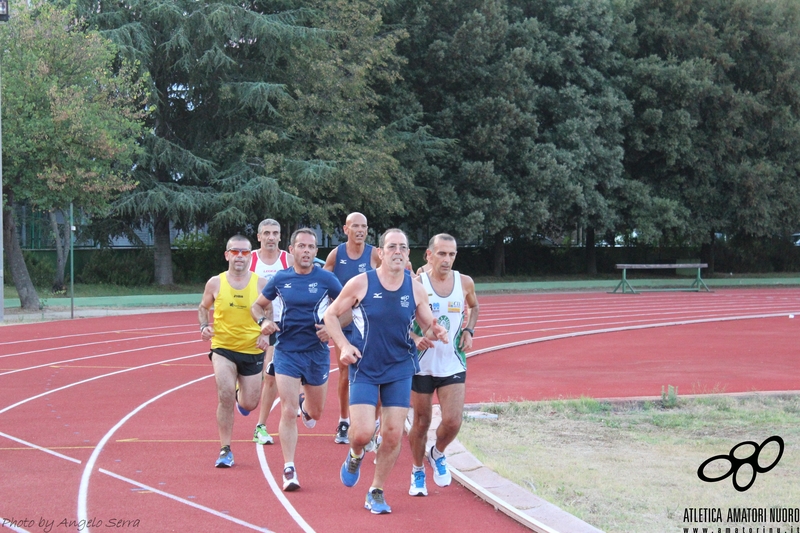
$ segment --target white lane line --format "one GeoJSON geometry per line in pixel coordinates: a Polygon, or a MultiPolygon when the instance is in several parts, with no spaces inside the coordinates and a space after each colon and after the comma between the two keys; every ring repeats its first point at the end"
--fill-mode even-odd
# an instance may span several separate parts
{"type": "Polygon", "coordinates": [[[138,487],[155,493],[173,500],[179,502],[221,518],[256,531],[267,533],[273,533],[271,530],[257,526],[240,519],[230,516],[226,514],[174,495],[125,477],[102,468],[98,469],[98,471],[105,474],[138,487]]]}
{"type": "Polygon", "coordinates": [[[80,460],[67,456],[53,450],[48,449],[10,435],[0,432],[0,436],[16,442],[28,447],[50,454],[61,459],[64,459],[77,464],[81,464],[80,460]]]}
{"type": "Polygon", "coordinates": [[[199,341],[188,341],[175,343],[171,343],[151,346],[139,347],[132,349],[118,351],[71,359],[45,363],[38,365],[16,369],[0,373],[0,376],[38,369],[42,368],[51,367],[62,364],[115,355],[133,352],[138,352],[142,351],[168,347],[185,345],[203,341],[197,340],[199,341]]]}
{"type": "Polygon", "coordinates": [[[22,344],[27,343],[66,339],[76,337],[86,337],[100,335],[107,335],[111,333],[125,333],[174,328],[192,328],[193,330],[196,328],[196,324],[179,324],[181,325],[157,326],[129,329],[112,329],[105,331],[93,332],[47,337],[24,339],[4,342],[5,346],[16,344],[22,344]]]}
{"type": "Polygon", "coordinates": [[[166,363],[182,360],[207,354],[204,352],[156,362],[129,368],[109,373],[96,376],[47,391],[43,393],[30,397],[8,406],[0,410],[0,415],[10,410],[33,400],[79,385],[107,377],[137,370],[153,366],[162,365],[166,363]]]}
{"type": "Polygon", "coordinates": [[[185,332],[178,332],[127,338],[115,339],[110,339],[106,341],[101,341],[63,346],[51,347],[23,352],[0,355],[0,359],[5,358],[31,354],[51,352],[55,350],[61,350],[95,345],[115,343],[139,340],[143,340],[160,337],[182,335],[196,334],[196,331],[187,331],[185,332]]]}
{"type": "Polygon", "coordinates": [[[786,312],[777,314],[751,315],[732,317],[697,319],[670,322],[625,326],[621,327],[607,328],[576,332],[533,338],[495,346],[484,348],[468,353],[465,357],[471,357],[495,351],[529,344],[561,339],[597,334],[654,328],[705,323],[780,317],[786,316],[786,312]]]}
{"type": "Polygon", "coordinates": [[[102,437],[94,449],[84,468],[79,487],[77,516],[79,521],[83,520],[88,521],[87,503],[90,478],[97,460],[105,445],[117,430],[128,420],[141,410],[152,403],[172,392],[214,376],[214,374],[210,374],[183,384],[163,392],[140,405],[121,419],[102,437]]]}
{"type": "Polygon", "coordinates": [[[257,448],[257,453],[260,465],[266,479],[275,496],[284,507],[289,514],[302,529],[308,533],[314,533],[314,529],[308,524],[292,505],[286,497],[269,470],[264,451],[263,446],[256,444],[257,448]]]}

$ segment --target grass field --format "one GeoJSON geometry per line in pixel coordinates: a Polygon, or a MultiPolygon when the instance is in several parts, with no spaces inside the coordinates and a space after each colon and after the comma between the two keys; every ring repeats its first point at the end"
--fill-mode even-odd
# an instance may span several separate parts
{"type": "MultiPolygon", "coordinates": [[[[799,523],[727,523],[729,509],[747,508],[800,507],[800,397],[779,397],[757,396],[746,398],[713,396],[697,399],[678,399],[673,408],[664,408],[661,402],[612,404],[589,400],[514,403],[484,408],[500,415],[497,420],[466,420],[458,439],[489,468],[608,533],[673,533],[697,526],[732,527],[777,527],[798,529],[799,523]],[[697,475],[698,467],[714,455],[727,455],[734,446],[744,441],[762,442],[775,434],[785,441],[785,451],[773,470],[760,474],[747,492],[735,491],[730,477],[715,483],[702,482],[697,475]],[[723,514],[721,523],[691,521],[691,508],[719,508],[723,514]]],[[[764,447],[757,459],[763,469],[777,458],[779,446],[773,442],[764,447]]],[[[717,477],[731,468],[727,461],[714,461],[705,472],[708,477],[717,477]]],[[[736,475],[740,486],[746,485],[754,470],[746,465],[736,475]]],[[[735,455],[742,460],[754,454],[754,446],[742,446],[735,455]]]]}

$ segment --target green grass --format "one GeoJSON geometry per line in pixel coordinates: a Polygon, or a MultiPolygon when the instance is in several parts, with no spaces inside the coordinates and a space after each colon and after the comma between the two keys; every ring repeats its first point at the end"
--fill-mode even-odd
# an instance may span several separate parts
{"type": "MultiPolygon", "coordinates": [[[[730,507],[795,507],[800,498],[800,456],[792,451],[800,437],[800,396],[766,396],[740,397],[712,396],[695,399],[681,398],[674,407],[664,408],[660,402],[601,402],[587,398],[571,401],[523,402],[488,406],[485,410],[498,414],[498,420],[466,419],[458,438],[485,465],[503,476],[608,533],[675,532],[682,530],[684,509],[694,507],[720,507],[725,514],[730,507]],[[780,462],[771,472],[758,475],[753,487],[745,493],[736,492],[729,479],[716,483],[704,483],[697,476],[697,468],[707,459],[715,455],[727,454],[733,446],[744,441],[762,442],[772,435],[782,436],[787,446],[780,462]]],[[[777,445],[770,445],[759,458],[759,464],[766,465],[777,452],[777,445]]]]}

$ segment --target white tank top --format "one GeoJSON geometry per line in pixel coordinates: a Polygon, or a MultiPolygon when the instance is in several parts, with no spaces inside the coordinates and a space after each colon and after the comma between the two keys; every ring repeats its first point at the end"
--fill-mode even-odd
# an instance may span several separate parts
{"type": "Polygon", "coordinates": [[[453,289],[449,295],[441,296],[434,291],[428,273],[421,273],[420,279],[428,295],[434,319],[448,331],[448,345],[439,341],[434,341],[434,347],[423,351],[419,353],[420,370],[417,375],[428,375],[438,377],[446,377],[466,371],[466,357],[464,352],[459,349],[459,345],[466,309],[466,305],[459,271],[452,271],[454,278],[453,289]]]}
{"type": "MultiPolygon", "coordinates": [[[[251,255],[250,271],[263,278],[269,281],[278,271],[286,269],[288,266],[287,251],[281,250],[277,260],[271,264],[267,264],[262,261],[259,256],[258,251],[254,251],[251,255]]],[[[273,318],[276,322],[280,317],[282,304],[279,298],[272,302],[273,308],[273,318]]]]}

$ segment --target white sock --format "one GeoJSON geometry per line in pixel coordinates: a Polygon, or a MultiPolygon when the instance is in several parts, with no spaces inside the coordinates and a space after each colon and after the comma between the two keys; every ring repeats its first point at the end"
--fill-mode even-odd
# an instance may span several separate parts
{"type": "Polygon", "coordinates": [[[286,470],[288,468],[294,468],[294,463],[292,462],[286,462],[284,466],[284,470],[286,470]]]}
{"type": "Polygon", "coordinates": [[[416,472],[423,471],[425,470],[424,465],[422,466],[412,465],[412,472],[416,472]]]}
{"type": "Polygon", "coordinates": [[[339,421],[340,423],[343,422],[347,423],[349,426],[350,422],[350,418],[349,417],[345,418],[340,417],[339,421]]]}
{"type": "Polygon", "coordinates": [[[434,444],[431,449],[431,454],[434,459],[442,458],[441,457],[445,455],[444,454],[444,453],[438,451],[438,450],[434,444]]]}

